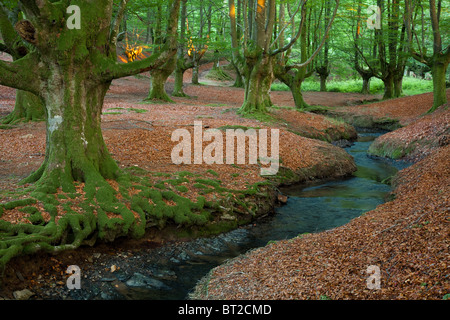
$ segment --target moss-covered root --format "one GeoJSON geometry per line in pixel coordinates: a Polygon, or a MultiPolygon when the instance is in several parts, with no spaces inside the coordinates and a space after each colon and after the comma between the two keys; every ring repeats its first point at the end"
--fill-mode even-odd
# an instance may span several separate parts
{"type": "Polygon", "coordinates": [[[3,269],[8,262],[16,256],[42,251],[53,253],[68,249],[76,249],[85,242],[93,243],[97,240],[111,241],[123,236],[134,238],[139,238],[143,236],[147,227],[155,227],[162,228],[167,224],[174,224],[180,227],[201,226],[206,224],[211,217],[204,197],[200,197],[194,202],[171,191],[163,191],[150,187],[147,180],[126,174],[121,174],[114,185],[118,185],[118,190],[113,188],[105,179],[87,179],[85,183],[77,186],[77,192],[69,193],[62,192],[61,188],[54,190],[54,185],[46,185],[41,182],[31,192],[28,199],[14,201],[0,205],[0,217],[9,210],[19,210],[30,223],[0,221],[0,268],[3,269]],[[139,191],[130,196],[130,189],[139,191]],[[44,220],[43,213],[51,217],[44,220]]]}
{"type": "MultiPolygon", "coordinates": [[[[83,241],[96,229],[95,217],[91,210],[82,214],[74,212],[69,212],[56,221],[56,207],[48,202],[45,206],[50,213],[51,211],[52,219],[47,223],[43,223],[42,215],[35,207],[29,206],[24,207],[21,211],[30,213],[29,221],[33,223],[11,223],[0,219],[0,271],[3,273],[5,265],[13,258],[20,255],[30,254],[39,251],[44,251],[54,253],[69,249],[74,249],[80,246],[83,241]]],[[[23,200],[3,204],[0,212],[6,209],[13,209],[26,204],[33,204],[38,200],[30,198],[25,201],[23,200]]]]}

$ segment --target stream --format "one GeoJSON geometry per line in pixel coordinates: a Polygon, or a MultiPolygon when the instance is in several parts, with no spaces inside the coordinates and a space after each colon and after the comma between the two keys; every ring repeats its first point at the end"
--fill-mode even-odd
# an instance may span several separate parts
{"type": "Polygon", "coordinates": [[[352,177],[343,180],[324,182],[306,186],[291,186],[280,189],[284,194],[289,196],[287,204],[276,209],[276,213],[252,225],[210,238],[205,238],[138,251],[131,254],[123,253],[113,257],[101,257],[94,261],[96,269],[82,275],[81,290],[69,290],[65,288],[51,294],[52,298],[81,300],[90,299],[112,300],[117,299],[150,300],[180,300],[187,299],[189,294],[200,279],[216,266],[249,250],[263,246],[272,241],[292,238],[300,234],[318,232],[340,226],[385,202],[391,187],[383,181],[409,165],[406,163],[371,157],[366,153],[372,141],[383,133],[359,130],[358,140],[349,147],[345,148],[354,158],[358,168],[352,177]],[[115,267],[113,272],[104,269],[115,267]]]}

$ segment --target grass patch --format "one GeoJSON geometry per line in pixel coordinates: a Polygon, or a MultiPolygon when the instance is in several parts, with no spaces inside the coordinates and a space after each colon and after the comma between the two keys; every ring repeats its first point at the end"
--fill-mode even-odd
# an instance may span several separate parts
{"type": "Polygon", "coordinates": [[[120,112],[103,112],[103,115],[119,115],[123,113],[120,112]]]}
{"type": "MultiPolygon", "coordinates": [[[[433,90],[433,83],[429,80],[425,80],[409,77],[404,77],[402,85],[403,89],[403,94],[407,96],[415,95],[434,91],[433,90]]],[[[346,80],[338,80],[340,81],[332,80],[327,82],[327,91],[330,92],[353,93],[357,93],[361,92],[362,86],[362,79],[350,79],[346,80]]],[[[311,78],[304,81],[302,85],[302,92],[320,92],[320,82],[311,78]]],[[[384,84],[380,79],[372,78],[370,85],[370,94],[383,94],[384,90],[384,84]]],[[[289,87],[282,83],[276,83],[272,84],[272,91],[290,91],[289,87]]]]}
{"type": "Polygon", "coordinates": [[[136,113],[145,113],[149,111],[145,109],[134,108],[130,108],[127,110],[130,110],[136,113]]]}

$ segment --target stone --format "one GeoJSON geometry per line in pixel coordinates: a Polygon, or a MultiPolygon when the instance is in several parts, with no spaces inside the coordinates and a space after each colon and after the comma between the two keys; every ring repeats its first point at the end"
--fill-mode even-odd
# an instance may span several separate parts
{"type": "Polygon", "coordinates": [[[344,139],[339,139],[341,140],[333,141],[332,143],[333,145],[338,147],[343,148],[351,147],[354,144],[348,140],[344,139]]]}
{"type": "Polygon", "coordinates": [[[224,213],[221,217],[222,221],[223,220],[233,221],[236,220],[236,217],[227,213],[224,213]]]}
{"type": "Polygon", "coordinates": [[[288,197],[284,195],[280,194],[278,194],[277,198],[278,202],[283,203],[281,204],[286,204],[288,199],[288,197]]]}
{"type": "Polygon", "coordinates": [[[93,253],[93,257],[97,259],[100,258],[101,254],[102,253],[93,253]]]}
{"type": "Polygon", "coordinates": [[[167,290],[171,288],[166,285],[160,281],[144,275],[140,273],[134,273],[134,274],[127,282],[126,280],[126,285],[130,287],[144,287],[150,289],[163,290],[167,290]]]}
{"type": "Polygon", "coordinates": [[[14,290],[13,295],[16,300],[28,300],[32,295],[33,297],[34,293],[28,289],[25,289],[21,290],[15,291],[14,290]]]}

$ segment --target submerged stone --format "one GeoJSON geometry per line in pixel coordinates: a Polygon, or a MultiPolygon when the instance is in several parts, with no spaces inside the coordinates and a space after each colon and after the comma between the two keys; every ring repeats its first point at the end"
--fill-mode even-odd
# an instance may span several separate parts
{"type": "Polygon", "coordinates": [[[168,290],[171,288],[170,287],[163,283],[163,282],[153,278],[144,275],[140,273],[134,273],[132,277],[127,281],[126,280],[126,285],[130,287],[144,287],[148,289],[161,290],[168,290]]]}

